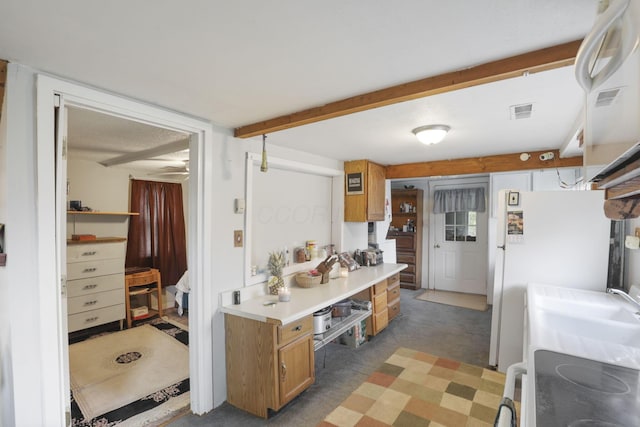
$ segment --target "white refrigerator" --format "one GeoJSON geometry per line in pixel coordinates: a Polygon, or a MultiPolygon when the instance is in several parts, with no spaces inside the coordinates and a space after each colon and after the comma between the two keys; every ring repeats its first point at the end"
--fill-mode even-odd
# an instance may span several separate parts
{"type": "Polygon", "coordinates": [[[503,373],[512,364],[523,360],[523,335],[525,290],[528,283],[540,283],[593,290],[605,291],[607,278],[610,228],[610,220],[604,216],[604,191],[570,191],[520,192],[504,190],[499,193],[497,244],[489,363],[503,373]]]}

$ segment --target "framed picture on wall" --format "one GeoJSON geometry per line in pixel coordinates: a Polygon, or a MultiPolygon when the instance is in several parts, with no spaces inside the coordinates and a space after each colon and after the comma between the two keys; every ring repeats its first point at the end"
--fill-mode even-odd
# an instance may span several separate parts
{"type": "Polygon", "coordinates": [[[355,195],[364,194],[363,172],[356,172],[354,173],[348,173],[346,177],[346,195],[355,195]]]}

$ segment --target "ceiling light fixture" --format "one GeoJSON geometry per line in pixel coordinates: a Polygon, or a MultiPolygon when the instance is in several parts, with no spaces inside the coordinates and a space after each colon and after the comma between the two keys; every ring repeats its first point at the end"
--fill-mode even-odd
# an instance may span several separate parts
{"type": "Polygon", "coordinates": [[[428,145],[435,144],[441,142],[449,131],[450,127],[446,125],[427,125],[416,128],[412,131],[416,136],[421,143],[428,145]]]}

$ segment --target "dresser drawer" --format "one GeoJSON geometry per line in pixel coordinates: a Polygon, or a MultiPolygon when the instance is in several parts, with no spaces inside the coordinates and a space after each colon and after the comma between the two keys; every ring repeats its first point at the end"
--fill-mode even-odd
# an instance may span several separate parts
{"type": "Polygon", "coordinates": [[[399,276],[400,274],[399,273],[395,273],[387,278],[387,285],[388,289],[396,285],[397,283],[398,285],[400,280],[399,276]]]}
{"type": "Polygon", "coordinates": [[[387,288],[387,280],[385,279],[377,283],[373,286],[374,294],[375,295],[379,295],[385,292],[387,288]]]}
{"type": "Polygon", "coordinates": [[[398,252],[397,255],[397,262],[400,263],[411,264],[415,264],[416,260],[416,257],[414,253],[404,253],[398,252]]]}
{"type": "Polygon", "coordinates": [[[400,312],[400,301],[401,300],[397,299],[396,300],[389,303],[388,308],[388,320],[390,321],[397,316],[400,312]]]}
{"type": "Polygon", "coordinates": [[[377,313],[373,316],[374,320],[374,333],[377,333],[376,334],[385,328],[388,324],[388,310],[385,308],[382,312],[378,313],[377,313]]]}
{"type": "Polygon", "coordinates": [[[124,289],[124,275],[120,273],[111,275],[72,280],[67,281],[67,293],[69,298],[90,294],[98,292],[102,292],[117,289],[124,289]]]}
{"type": "Polygon", "coordinates": [[[68,298],[67,305],[68,315],[89,311],[124,303],[124,288],[120,289],[118,289],[102,292],[98,292],[93,294],[89,294],[71,298],[68,298]]]}
{"type": "Polygon", "coordinates": [[[67,245],[67,263],[73,263],[94,260],[111,259],[118,258],[124,260],[126,248],[125,242],[111,242],[109,243],[70,244],[67,245]]]}
{"type": "Polygon", "coordinates": [[[416,280],[415,277],[415,273],[403,272],[400,274],[400,278],[401,282],[415,284],[416,280]]]}
{"type": "Polygon", "coordinates": [[[308,316],[286,325],[279,326],[277,331],[278,335],[278,342],[280,345],[292,341],[301,336],[312,332],[313,328],[313,316],[308,316]]]}
{"type": "Polygon", "coordinates": [[[387,296],[386,292],[381,294],[375,296],[373,301],[374,313],[378,313],[387,308],[387,296]]]}
{"type": "Polygon", "coordinates": [[[124,259],[108,259],[106,260],[99,260],[83,262],[69,263],[67,266],[67,276],[68,280],[72,280],[120,273],[124,273],[124,259]]]}
{"type": "Polygon", "coordinates": [[[118,304],[120,305],[111,306],[100,309],[93,310],[68,316],[68,332],[74,332],[83,329],[92,327],[111,322],[123,319],[125,318],[125,304],[118,304]]]}
{"type": "Polygon", "coordinates": [[[387,300],[389,303],[400,297],[400,283],[398,279],[397,283],[396,281],[393,286],[388,288],[387,291],[387,300]]]}

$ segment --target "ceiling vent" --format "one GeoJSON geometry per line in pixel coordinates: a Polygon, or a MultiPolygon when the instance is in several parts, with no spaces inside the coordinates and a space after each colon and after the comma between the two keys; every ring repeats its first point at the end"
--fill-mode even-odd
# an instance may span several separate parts
{"type": "Polygon", "coordinates": [[[597,98],[595,102],[595,107],[603,107],[610,106],[617,98],[622,88],[615,88],[613,89],[604,90],[598,93],[597,98]]]}
{"type": "Polygon", "coordinates": [[[517,105],[510,106],[511,120],[525,119],[530,118],[532,114],[533,106],[530,102],[529,104],[525,104],[517,105]]]}

